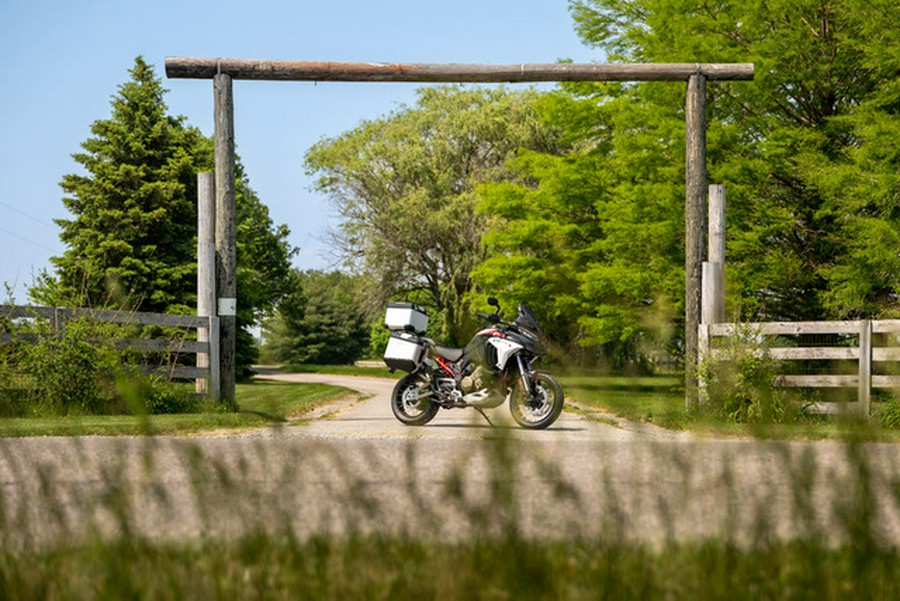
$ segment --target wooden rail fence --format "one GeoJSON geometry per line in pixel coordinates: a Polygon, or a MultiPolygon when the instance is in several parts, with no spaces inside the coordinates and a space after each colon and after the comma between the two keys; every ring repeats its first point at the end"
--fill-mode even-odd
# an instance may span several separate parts
{"type": "MultiPolygon", "coordinates": [[[[0,317],[11,320],[30,319],[40,319],[48,321],[52,331],[57,332],[63,329],[67,321],[82,319],[90,321],[126,325],[145,325],[191,329],[210,333],[207,341],[200,341],[189,338],[122,338],[112,341],[116,348],[135,351],[165,353],[176,355],[193,354],[197,356],[195,366],[172,365],[153,372],[173,379],[201,380],[207,384],[202,388],[217,398],[219,375],[218,318],[96,309],[7,305],[0,305],[0,317]]],[[[0,345],[17,340],[38,340],[41,335],[0,331],[0,345]]]]}
{"type": "Polygon", "coordinates": [[[785,362],[857,362],[857,373],[844,375],[824,374],[802,374],[782,375],[775,378],[774,386],[804,388],[857,388],[857,401],[849,403],[815,403],[812,409],[820,413],[835,413],[854,409],[867,415],[871,409],[872,388],[900,388],[900,370],[900,320],[860,320],[854,321],[779,322],[700,324],[699,329],[700,361],[725,359],[723,350],[716,348],[716,339],[743,334],[761,343],[767,339],[772,345],[760,345],[759,353],[765,353],[774,360],[785,362]],[[796,344],[799,337],[815,335],[829,337],[840,341],[839,345],[800,346],[796,344]],[[883,366],[880,370],[873,369],[875,365],[883,366]]]}

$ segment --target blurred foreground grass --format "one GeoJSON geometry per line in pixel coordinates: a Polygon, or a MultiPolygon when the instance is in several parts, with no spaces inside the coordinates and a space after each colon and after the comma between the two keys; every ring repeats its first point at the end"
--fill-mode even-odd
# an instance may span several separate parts
{"type": "Polygon", "coordinates": [[[516,539],[449,544],[380,537],[316,538],[301,543],[290,537],[259,535],[228,543],[209,542],[198,546],[156,546],[133,540],[112,544],[93,543],[32,554],[0,553],[0,597],[7,599],[388,599],[770,599],[900,599],[900,558],[895,551],[867,548],[829,549],[806,543],[781,543],[757,549],[740,549],[716,541],[670,545],[660,549],[598,541],[539,542],[516,539]]]}
{"type": "Polygon", "coordinates": [[[130,435],[191,433],[221,429],[259,428],[297,418],[317,407],[345,396],[356,395],[348,389],[321,384],[299,384],[257,380],[236,386],[237,412],[228,411],[214,404],[206,404],[196,413],[161,415],[75,415],[52,417],[0,418],[0,437],[26,436],[130,435]]]}
{"type": "MultiPolygon", "coordinates": [[[[0,539],[21,527],[34,505],[49,507],[49,515],[62,508],[89,516],[110,513],[119,517],[117,535],[63,538],[59,544],[15,548],[0,544],[0,599],[900,599],[900,555],[895,547],[879,545],[881,522],[874,520],[883,510],[888,517],[899,515],[900,489],[894,468],[888,480],[875,482],[860,445],[847,445],[854,462],[846,480],[835,478],[831,471],[818,470],[845,502],[835,508],[848,541],[832,545],[814,527],[808,537],[784,541],[766,521],[772,506],[761,504],[753,543],[739,546],[727,538],[679,542],[675,538],[654,546],[617,538],[616,529],[589,539],[583,530],[563,540],[525,538],[520,533],[519,508],[510,474],[526,459],[508,439],[492,439],[482,460],[492,467],[481,488],[489,498],[469,497],[460,472],[451,471],[437,504],[416,485],[431,485],[436,477],[433,472],[421,481],[411,476],[402,488],[420,505],[413,503],[410,512],[442,520],[455,500],[476,526],[480,515],[497,516],[498,532],[514,534],[491,538],[481,534],[457,542],[439,542],[427,537],[354,534],[352,521],[345,531],[352,534],[322,534],[300,539],[276,528],[228,539],[202,535],[199,539],[148,540],[132,524],[136,504],[147,501],[124,471],[100,473],[107,486],[93,495],[86,486],[74,486],[67,471],[39,473],[39,485],[21,497],[22,514],[13,508],[16,494],[13,479],[0,488],[0,539]],[[878,505],[885,491],[893,503],[883,508],[878,505]]],[[[202,513],[210,508],[235,507],[234,513],[250,524],[266,525],[305,515],[312,491],[322,484],[320,474],[345,471],[348,489],[359,506],[347,508],[346,515],[371,515],[377,522],[404,504],[383,504],[366,492],[382,491],[386,466],[411,475],[417,458],[410,445],[404,461],[391,461],[382,440],[377,452],[356,466],[330,445],[298,447],[296,462],[267,463],[270,447],[264,438],[246,447],[233,463],[217,462],[199,451],[199,440],[167,440],[183,452],[161,465],[167,482],[178,480],[175,465],[186,465],[194,506],[188,506],[202,513]],[[277,489],[300,489],[299,503],[288,503],[279,515],[262,491],[265,482],[258,477],[258,465],[282,469],[270,475],[277,489]],[[309,465],[313,477],[299,469],[309,465]]],[[[564,377],[569,397],[637,420],[649,420],[678,428],[702,428],[702,420],[683,411],[683,393],[677,378],[564,377]]],[[[282,422],[310,408],[349,393],[330,386],[259,382],[238,387],[239,413],[143,417],[152,426],[127,425],[127,418],[102,418],[110,421],[126,420],[126,430],[163,433],[166,422],[184,432],[184,420],[203,419],[203,427],[252,427],[282,422]]],[[[570,483],[549,463],[537,480],[522,481],[526,508],[535,502],[535,487],[545,480],[559,498],[540,510],[549,514],[565,510],[569,498],[579,516],[600,499],[612,502],[609,518],[615,518],[615,498],[626,508],[635,500],[617,496],[608,482],[588,497],[574,494],[570,483]]],[[[793,475],[789,507],[795,507],[795,522],[818,523],[813,519],[823,507],[812,505],[813,464],[784,458],[793,475]]],[[[672,472],[659,482],[657,492],[687,498],[678,486],[708,473],[709,466],[670,457],[672,472]]],[[[19,465],[18,441],[9,441],[5,457],[11,465],[19,465]]],[[[167,516],[176,514],[175,496],[160,495],[167,516]]],[[[731,502],[746,503],[746,492],[735,485],[731,502]]],[[[661,509],[661,519],[683,509],[676,503],[661,509]]],[[[490,528],[474,528],[475,533],[490,532],[490,528]]],[[[636,474],[623,474],[630,483],[636,474]]]]}

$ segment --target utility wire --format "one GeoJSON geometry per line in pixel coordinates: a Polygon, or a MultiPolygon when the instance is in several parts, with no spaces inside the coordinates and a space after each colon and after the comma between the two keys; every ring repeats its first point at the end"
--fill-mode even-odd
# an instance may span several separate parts
{"type": "Polygon", "coordinates": [[[22,236],[14,232],[0,226],[0,231],[4,232],[14,237],[19,239],[51,252],[57,252],[56,250],[49,247],[43,244],[22,236]]]}
{"type": "Polygon", "coordinates": [[[45,219],[41,219],[25,212],[17,208],[5,203],[0,200],[0,205],[27,218],[40,224],[45,227],[52,229],[55,229],[55,226],[47,223],[45,219]]]}

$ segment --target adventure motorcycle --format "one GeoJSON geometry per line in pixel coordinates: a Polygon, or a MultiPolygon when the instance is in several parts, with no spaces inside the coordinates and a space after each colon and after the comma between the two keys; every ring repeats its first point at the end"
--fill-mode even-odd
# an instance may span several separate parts
{"type": "Polygon", "coordinates": [[[383,359],[391,371],[398,370],[410,372],[399,380],[393,391],[391,404],[394,415],[404,424],[414,426],[424,425],[433,419],[439,409],[474,407],[491,423],[482,410],[496,407],[508,400],[512,417],[520,426],[530,429],[543,429],[555,422],[563,408],[564,396],[561,384],[547,372],[533,370],[532,363],[545,353],[537,320],[525,301],[520,304],[514,322],[504,322],[497,299],[490,297],[487,303],[496,309],[492,314],[477,314],[491,326],[478,332],[464,349],[440,346],[432,339],[424,337],[428,316],[425,310],[413,303],[389,303],[384,325],[393,330],[383,359]]]}

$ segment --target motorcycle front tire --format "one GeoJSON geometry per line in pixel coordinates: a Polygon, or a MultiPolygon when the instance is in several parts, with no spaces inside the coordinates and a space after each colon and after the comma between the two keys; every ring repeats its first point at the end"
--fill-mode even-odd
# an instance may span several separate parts
{"type": "Polygon", "coordinates": [[[536,371],[531,373],[531,380],[534,394],[530,396],[525,392],[523,384],[519,381],[514,385],[509,399],[509,406],[513,419],[522,427],[528,429],[545,429],[554,423],[558,418],[563,408],[564,400],[564,395],[562,386],[556,378],[546,372],[536,371]]]}
{"type": "Polygon", "coordinates": [[[434,418],[440,407],[430,399],[430,387],[427,381],[419,374],[412,373],[406,375],[398,381],[393,390],[391,401],[391,408],[396,418],[405,425],[412,426],[421,426],[426,424],[434,418]]]}

